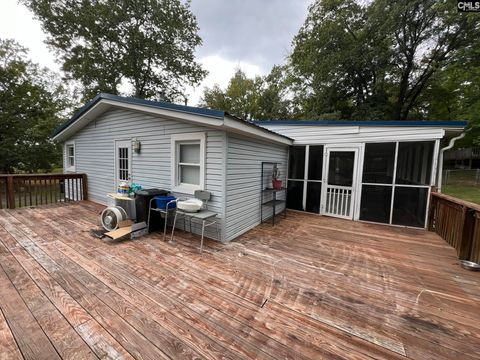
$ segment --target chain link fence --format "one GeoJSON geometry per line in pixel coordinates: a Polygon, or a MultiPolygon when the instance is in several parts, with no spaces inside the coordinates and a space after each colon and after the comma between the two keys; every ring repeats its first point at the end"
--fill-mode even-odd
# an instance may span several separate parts
{"type": "Polygon", "coordinates": [[[476,186],[480,185],[480,169],[451,169],[447,170],[444,170],[443,176],[443,180],[442,185],[457,185],[472,186],[476,186]]]}

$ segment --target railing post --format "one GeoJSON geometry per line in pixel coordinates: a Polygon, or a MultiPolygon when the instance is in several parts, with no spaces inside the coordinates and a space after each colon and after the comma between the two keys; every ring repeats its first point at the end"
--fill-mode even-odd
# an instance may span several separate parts
{"type": "Polygon", "coordinates": [[[471,248],[473,244],[473,237],[474,233],[475,219],[474,215],[476,210],[464,207],[463,212],[464,210],[463,217],[463,227],[460,240],[461,242],[460,246],[458,250],[458,255],[459,259],[464,260],[469,260],[471,252],[471,248]]]}
{"type": "Polygon", "coordinates": [[[434,191],[432,191],[430,195],[430,203],[428,215],[427,225],[427,229],[430,231],[434,231],[434,224],[436,207],[437,203],[437,199],[434,195],[434,191]]]}
{"type": "Polygon", "coordinates": [[[7,195],[7,207],[10,209],[15,209],[15,198],[14,181],[13,176],[7,176],[7,185],[6,189],[7,195]]]}
{"type": "Polygon", "coordinates": [[[88,187],[87,176],[88,175],[84,174],[82,176],[82,200],[88,200],[88,187]]]}

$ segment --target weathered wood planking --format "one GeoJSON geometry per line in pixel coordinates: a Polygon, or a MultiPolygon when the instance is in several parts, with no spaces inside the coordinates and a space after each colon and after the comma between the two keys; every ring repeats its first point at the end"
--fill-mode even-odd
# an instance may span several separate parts
{"type": "MultiPolygon", "coordinates": [[[[480,280],[478,275],[459,269],[454,251],[435,234],[423,231],[359,223],[295,213],[274,228],[266,225],[255,228],[235,242],[224,245],[207,240],[207,251],[201,256],[196,250],[196,239],[179,231],[174,245],[164,243],[157,233],[139,240],[107,243],[90,236],[89,230],[98,226],[98,213],[103,208],[89,201],[78,204],[59,204],[34,209],[0,210],[0,262],[11,285],[22,297],[37,323],[63,359],[70,355],[62,345],[68,340],[81,345],[85,355],[94,355],[100,358],[253,358],[276,359],[282,358],[425,359],[480,358],[480,280]],[[41,316],[50,312],[65,332],[65,337],[49,325],[50,317],[41,316]]],[[[5,313],[8,335],[17,343],[17,336],[5,313]]],[[[0,310],[3,305],[4,289],[0,288],[0,310]]]]}
{"type": "Polygon", "coordinates": [[[91,350],[78,335],[72,326],[53,305],[50,301],[48,297],[43,294],[41,290],[28,275],[14,257],[0,256],[1,263],[11,281],[42,328],[60,355],[64,359],[96,359],[91,350]]]}
{"type": "MultiPolygon", "coordinates": [[[[187,285],[181,285],[182,292],[179,292],[174,289],[168,289],[168,293],[173,293],[176,297],[184,299],[186,303],[195,303],[196,298],[205,298],[204,303],[212,305],[208,297],[202,294],[197,292],[195,296],[191,298],[186,298],[181,294],[191,287],[187,285]]],[[[123,271],[123,267],[128,267],[128,263],[126,264],[120,264],[116,271],[112,274],[118,275],[118,273],[123,271]]],[[[233,311],[231,318],[238,317],[238,308],[232,307],[233,311]]],[[[225,310],[226,307],[229,306],[230,302],[223,302],[218,308],[225,310]]],[[[155,267],[155,262],[145,262],[145,268],[150,267],[155,267]]],[[[133,273],[134,273],[134,269],[133,269],[128,273],[124,276],[131,278],[133,273]]],[[[138,257],[131,259],[137,264],[142,264],[138,258],[138,257]]],[[[94,256],[100,251],[97,249],[90,255],[94,256]]],[[[78,243],[78,237],[75,246],[77,249],[80,245],[78,243]]],[[[247,320],[253,318],[252,314],[248,316],[247,320]]],[[[88,247],[83,250],[88,253],[89,251],[88,247]]],[[[106,264],[105,259],[102,259],[101,263],[106,264]]],[[[102,268],[106,269],[111,267],[103,266],[102,268]]],[[[259,308],[255,307],[255,312],[257,312],[259,308]]],[[[138,280],[138,285],[143,281],[138,280]]],[[[168,276],[172,273],[166,273],[166,276],[168,276]]],[[[273,350],[273,346],[270,346],[270,350],[273,350]]],[[[167,285],[162,284],[162,287],[166,287],[167,285]]],[[[162,267],[166,266],[164,261],[162,267]]],[[[282,356],[279,353],[276,357],[282,356]]],[[[221,288],[216,290],[221,292],[221,288]]],[[[190,280],[189,283],[193,283],[190,280]]],[[[141,294],[142,290],[139,290],[141,294]]],[[[318,348],[317,351],[321,351],[318,348]]],[[[56,245],[57,247],[61,245],[56,245]]],[[[205,287],[205,284],[202,285],[205,287]]],[[[178,277],[178,275],[175,276],[178,277]]]]}
{"type": "Polygon", "coordinates": [[[0,359],[3,360],[18,359],[22,358],[21,353],[17,345],[13,335],[1,310],[0,311],[0,359]]]}
{"type": "Polygon", "coordinates": [[[39,360],[60,359],[60,357],[37,321],[30,311],[2,268],[0,270],[0,278],[1,300],[0,309],[5,317],[17,344],[25,359],[39,360]]]}

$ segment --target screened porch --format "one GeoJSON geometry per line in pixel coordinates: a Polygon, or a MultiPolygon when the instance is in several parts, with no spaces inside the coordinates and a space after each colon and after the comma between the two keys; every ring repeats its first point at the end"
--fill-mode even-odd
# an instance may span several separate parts
{"type": "Polygon", "coordinates": [[[348,219],[404,226],[425,228],[426,224],[426,217],[431,188],[435,181],[439,144],[439,140],[432,141],[405,141],[345,144],[308,145],[292,146],[289,153],[288,188],[287,207],[296,210],[348,219]]]}

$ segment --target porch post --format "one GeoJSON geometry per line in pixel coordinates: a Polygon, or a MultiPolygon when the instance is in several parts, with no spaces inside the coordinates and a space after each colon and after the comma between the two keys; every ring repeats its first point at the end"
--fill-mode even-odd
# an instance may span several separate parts
{"type": "Polygon", "coordinates": [[[87,174],[83,174],[82,177],[82,200],[88,200],[88,187],[87,174]]]}
{"type": "Polygon", "coordinates": [[[15,194],[14,185],[13,176],[9,175],[11,176],[7,176],[7,185],[6,189],[7,197],[7,207],[10,209],[15,209],[15,194]]]}

